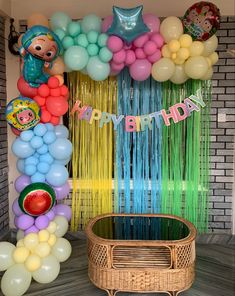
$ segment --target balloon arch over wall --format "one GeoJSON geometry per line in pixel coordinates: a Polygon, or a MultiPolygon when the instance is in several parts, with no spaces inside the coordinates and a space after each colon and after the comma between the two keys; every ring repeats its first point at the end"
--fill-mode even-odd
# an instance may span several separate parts
{"type": "Polygon", "coordinates": [[[158,17],[153,14],[142,14],[143,6],[127,9],[113,6],[113,14],[103,20],[94,14],[86,16],[80,21],[72,21],[70,17],[62,12],[56,12],[51,16],[50,25],[44,16],[35,13],[28,20],[28,31],[19,37],[19,50],[21,57],[22,74],[17,83],[20,96],[12,100],[6,107],[6,118],[16,136],[12,146],[12,152],[17,158],[17,168],[21,175],[15,181],[15,188],[19,195],[14,201],[12,209],[15,216],[15,225],[18,229],[16,246],[8,242],[0,242],[0,271],[6,271],[2,277],[1,288],[4,295],[8,296],[12,295],[17,296],[23,295],[29,288],[32,278],[39,283],[49,283],[56,279],[60,270],[60,263],[68,259],[71,253],[71,244],[63,237],[66,233],[72,213],[70,207],[62,203],[64,199],[69,193],[68,171],[66,166],[71,159],[72,149],[68,129],[60,123],[62,117],[68,110],[69,91],[64,83],[63,72],[80,71],[97,82],[119,74],[124,68],[128,68],[131,78],[137,81],[144,81],[150,77],[159,82],[170,81],[175,84],[181,84],[190,79],[208,80],[212,77],[213,71],[212,66],[219,60],[216,51],[218,43],[215,33],[219,26],[220,17],[219,10],[214,4],[207,2],[198,2],[187,10],[182,20],[174,16],[167,17],[161,23],[158,17]]]}

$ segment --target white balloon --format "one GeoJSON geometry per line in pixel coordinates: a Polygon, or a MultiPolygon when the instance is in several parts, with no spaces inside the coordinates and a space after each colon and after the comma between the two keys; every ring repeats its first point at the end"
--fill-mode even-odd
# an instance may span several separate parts
{"type": "Polygon", "coordinates": [[[59,216],[59,215],[55,217],[53,221],[57,224],[57,226],[56,230],[54,234],[58,237],[61,237],[65,235],[68,229],[68,223],[67,219],[63,216],[59,216]]]}
{"type": "Polygon", "coordinates": [[[204,80],[210,80],[211,79],[213,75],[213,71],[212,67],[209,67],[208,71],[206,73],[201,79],[204,80]]]}
{"type": "Polygon", "coordinates": [[[178,40],[183,33],[183,26],[181,20],[175,16],[170,16],[166,18],[165,18],[161,24],[160,27],[160,32],[164,39],[166,43],[167,43],[173,39],[177,39],[178,40]]]}
{"type": "Polygon", "coordinates": [[[32,277],[31,273],[24,267],[24,264],[16,264],[12,266],[4,273],[1,283],[1,287],[2,293],[6,296],[20,296],[24,294],[28,289],[30,285],[32,277]]]}
{"type": "Polygon", "coordinates": [[[171,59],[167,58],[161,58],[161,59],[152,65],[152,71],[151,69],[152,75],[152,77],[156,80],[161,82],[166,81],[171,78],[171,77],[174,73],[175,69],[175,65],[171,59]]]}
{"type": "Polygon", "coordinates": [[[15,249],[15,246],[12,244],[8,242],[0,242],[0,271],[4,271],[10,267],[15,263],[13,259],[13,253],[15,249]]]}
{"type": "Polygon", "coordinates": [[[48,256],[42,259],[42,263],[41,267],[32,273],[33,277],[33,279],[39,283],[49,283],[55,280],[59,274],[60,270],[60,265],[58,261],[55,256],[51,255],[48,256]]]}
{"type": "Polygon", "coordinates": [[[218,39],[215,34],[214,36],[213,34],[213,36],[209,38],[209,39],[204,42],[203,41],[204,47],[204,49],[202,55],[204,56],[208,56],[212,54],[217,48],[218,44],[218,39]]]}
{"type": "Polygon", "coordinates": [[[67,260],[70,256],[72,251],[72,248],[70,242],[64,238],[58,238],[56,242],[52,248],[52,255],[53,255],[57,258],[59,262],[63,262],[67,260]]]}
{"type": "Polygon", "coordinates": [[[194,56],[196,57],[191,57],[186,61],[185,66],[185,72],[190,78],[195,79],[202,79],[203,76],[207,73],[208,69],[208,63],[206,58],[202,56],[194,56]]]}
{"type": "Polygon", "coordinates": [[[172,75],[170,79],[171,81],[172,82],[176,84],[181,84],[185,82],[189,77],[186,74],[184,69],[184,65],[176,65],[175,67],[175,71],[173,75],[172,75]]]}

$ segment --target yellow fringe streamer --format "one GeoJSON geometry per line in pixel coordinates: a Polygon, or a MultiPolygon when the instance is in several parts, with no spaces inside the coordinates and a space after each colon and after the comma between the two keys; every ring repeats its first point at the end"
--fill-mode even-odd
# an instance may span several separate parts
{"type": "MultiPolygon", "coordinates": [[[[72,211],[71,230],[76,231],[84,228],[90,218],[92,218],[99,214],[106,213],[110,213],[113,211],[112,198],[112,185],[114,158],[113,144],[114,140],[113,126],[110,122],[99,129],[99,121],[94,120],[90,125],[86,120],[77,120],[77,112],[72,117],[70,114],[69,123],[70,135],[73,147],[72,162],[72,175],[73,181],[72,204],[72,211]]],[[[79,72],[68,73],[68,84],[70,92],[69,109],[71,113],[72,108],[77,100],[81,100],[81,106],[88,105],[107,113],[116,113],[117,84],[116,79],[111,77],[105,81],[97,82],[84,75],[79,72]]]]}

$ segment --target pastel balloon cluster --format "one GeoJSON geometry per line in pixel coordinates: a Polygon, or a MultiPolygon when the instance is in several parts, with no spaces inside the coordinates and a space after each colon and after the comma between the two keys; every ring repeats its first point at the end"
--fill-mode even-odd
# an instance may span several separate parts
{"type": "Polygon", "coordinates": [[[47,182],[49,185],[57,187],[63,186],[68,181],[68,172],[65,166],[69,161],[72,153],[72,143],[67,139],[68,135],[68,130],[65,126],[61,125],[54,126],[50,123],[44,124],[40,123],[32,130],[28,130],[21,133],[20,137],[16,138],[12,145],[12,153],[20,159],[17,162],[17,168],[21,173],[30,177],[32,183],[39,182],[47,182]]]}
{"type": "Polygon", "coordinates": [[[63,84],[63,80],[61,81],[55,76],[51,76],[46,84],[41,84],[39,88],[37,88],[37,92],[33,99],[41,108],[41,114],[40,118],[42,123],[51,123],[54,125],[58,125],[60,120],[60,116],[64,115],[68,110],[68,101],[69,92],[67,87],[63,84]]]}
{"type": "Polygon", "coordinates": [[[101,18],[93,14],[85,16],[81,22],[77,21],[72,21],[66,14],[60,12],[54,13],[51,18],[51,26],[53,30],[58,36],[62,42],[64,50],[64,61],[68,71],[82,71],[90,76],[94,80],[98,81],[106,79],[110,73],[110,69],[109,62],[112,58],[112,53],[106,46],[108,35],[104,33],[101,33],[101,18]]]}
{"type": "Polygon", "coordinates": [[[181,20],[173,16],[165,19],[161,24],[160,31],[166,43],[162,48],[162,57],[160,60],[153,64],[152,71],[152,75],[154,79],[161,82],[169,80],[176,84],[184,83],[188,78],[206,80],[211,79],[213,72],[212,66],[218,61],[218,55],[215,51],[219,42],[215,35],[203,42],[199,41],[193,41],[192,37],[187,34],[183,34],[183,26],[181,20]]]}
{"type": "Polygon", "coordinates": [[[3,276],[1,282],[1,289],[4,295],[11,296],[9,295],[19,296],[23,295],[28,289],[32,279],[39,283],[50,283],[56,279],[60,271],[60,263],[66,261],[70,256],[72,249],[69,241],[61,237],[67,232],[68,226],[68,221],[62,216],[58,215],[51,221],[46,229],[41,230],[37,233],[30,233],[26,235],[19,230],[17,234],[17,242],[16,246],[8,242],[0,242],[0,271],[6,271],[3,276]]]}

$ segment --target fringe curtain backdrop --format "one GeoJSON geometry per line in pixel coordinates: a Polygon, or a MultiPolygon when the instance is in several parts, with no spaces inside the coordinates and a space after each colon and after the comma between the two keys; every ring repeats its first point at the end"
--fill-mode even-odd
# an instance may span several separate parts
{"type": "MultiPolygon", "coordinates": [[[[73,152],[71,164],[71,168],[73,184],[72,199],[72,211],[71,230],[75,231],[84,227],[87,223],[89,219],[102,213],[110,213],[113,211],[112,198],[112,191],[113,169],[114,162],[113,155],[114,155],[113,148],[114,138],[113,127],[111,123],[105,125],[100,129],[99,122],[95,120],[90,124],[85,120],[78,120],[76,113],[69,118],[69,126],[72,144],[73,144],[73,152]]],[[[89,77],[78,72],[68,73],[68,84],[70,91],[70,107],[70,113],[76,101],[80,100],[82,105],[89,105],[104,112],[112,113],[116,113],[116,102],[117,86],[116,79],[111,77],[104,81],[100,82],[92,81],[89,77]]]]}

